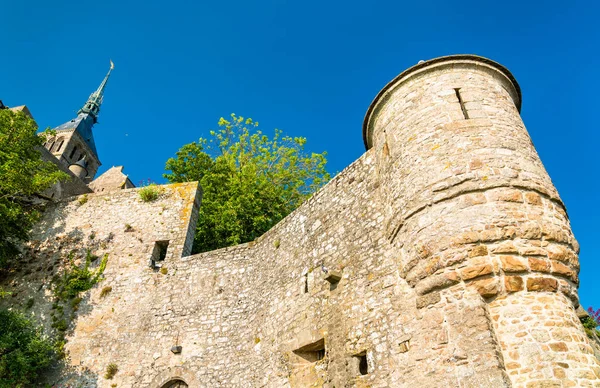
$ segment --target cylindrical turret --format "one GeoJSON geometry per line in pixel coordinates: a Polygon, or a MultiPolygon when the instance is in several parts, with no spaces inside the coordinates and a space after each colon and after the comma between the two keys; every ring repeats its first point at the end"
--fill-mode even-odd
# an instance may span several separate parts
{"type": "Polygon", "coordinates": [[[363,131],[366,148],[373,148],[378,160],[382,199],[386,207],[386,235],[399,252],[400,273],[416,291],[420,308],[439,303],[447,289],[474,288],[488,304],[496,336],[501,346],[507,371],[514,386],[525,386],[525,382],[540,380],[578,382],[594,379],[593,368],[597,363],[574,311],[577,306],[578,245],[572,234],[565,209],[534,148],[520,116],[521,94],[517,82],[506,68],[490,60],[472,55],[459,55],[438,58],[418,64],[399,75],[381,91],[366,114],[363,131]],[[577,360],[567,358],[568,353],[578,353],[577,360]]]}

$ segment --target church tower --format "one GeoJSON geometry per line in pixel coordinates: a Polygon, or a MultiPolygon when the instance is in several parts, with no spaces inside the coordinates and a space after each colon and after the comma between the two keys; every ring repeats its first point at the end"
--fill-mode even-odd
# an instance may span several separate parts
{"type": "Polygon", "coordinates": [[[109,70],[97,90],[92,93],[82,108],[77,112],[77,116],[69,121],[55,128],[56,136],[48,141],[45,146],[50,152],[73,172],[85,182],[88,183],[93,179],[101,163],[98,156],[93,136],[92,127],[96,124],[100,109],[103,99],[106,86],[114,65],[111,60],[109,70]]]}

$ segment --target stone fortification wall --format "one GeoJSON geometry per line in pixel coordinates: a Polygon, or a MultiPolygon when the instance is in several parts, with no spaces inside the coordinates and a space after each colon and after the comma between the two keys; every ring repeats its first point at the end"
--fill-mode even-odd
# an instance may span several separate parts
{"type": "MultiPolygon", "coordinates": [[[[48,377],[48,382],[61,381],[60,375],[73,376],[75,382],[87,381],[91,387],[97,385],[97,376],[88,370],[82,361],[99,349],[94,343],[108,338],[110,343],[120,338],[111,331],[111,319],[119,320],[119,314],[125,315],[134,310],[114,311],[109,298],[102,298],[102,308],[94,309],[94,301],[103,288],[115,285],[115,295],[120,291],[114,280],[124,277],[131,283],[121,297],[136,304],[144,295],[137,290],[147,285],[139,283],[140,276],[146,272],[159,279],[161,262],[157,256],[156,241],[167,247],[163,255],[165,260],[190,254],[200,198],[198,184],[190,183],[159,186],[160,195],[155,201],[145,202],[140,199],[139,189],[120,190],[109,195],[95,194],[86,194],[49,204],[41,221],[37,224],[23,253],[23,266],[19,272],[11,274],[3,283],[3,288],[12,293],[12,297],[0,302],[10,306],[24,306],[25,311],[43,324],[49,333],[59,334],[57,322],[64,321],[68,324],[66,349],[69,354],[67,367],[56,371],[48,377]],[[88,250],[96,259],[91,262],[91,268],[97,268],[105,254],[108,259],[104,279],[93,290],[82,295],[83,301],[74,309],[72,299],[59,303],[53,290],[57,281],[67,270],[75,265],[81,267],[85,261],[88,250]],[[149,260],[156,258],[155,268],[149,268],[149,260]],[[96,319],[106,323],[107,327],[96,323],[96,319]]],[[[62,380],[57,386],[70,386],[62,380]]]]}
{"type": "MultiPolygon", "coordinates": [[[[146,208],[132,198],[137,191],[89,196],[90,211],[72,201],[56,205],[40,228],[46,251],[67,250],[77,241],[65,240],[62,224],[88,239],[91,230],[97,230],[98,251],[111,254],[103,282],[87,294],[67,338],[70,357],[61,381],[87,382],[88,386],[160,388],[179,378],[192,387],[528,387],[599,386],[600,367],[574,311],[577,301],[578,249],[563,205],[539,159],[519,115],[520,90],[509,72],[496,63],[473,56],[456,56],[429,61],[411,68],[387,85],[369,109],[364,127],[368,151],[284,220],[256,241],[227,249],[185,257],[195,215],[192,191],[177,196],[177,185],[169,189],[173,194],[146,208]],[[152,243],[168,238],[173,227],[180,228],[175,250],[151,269],[146,262],[157,257],[152,243]],[[103,376],[111,362],[120,369],[111,380],[103,376]],[[129,217],[134,232],[123,229],[129,217]]],[[[26,286],[34,290],[39,283],[31,282],[26,286]]]]}

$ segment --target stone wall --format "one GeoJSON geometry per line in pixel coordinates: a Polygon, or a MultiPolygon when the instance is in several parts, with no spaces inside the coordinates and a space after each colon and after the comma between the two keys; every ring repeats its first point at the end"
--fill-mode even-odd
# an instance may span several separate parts
{"type": "MultiPolygon", "coordinates": [[[[535,151],[519,115],[520,91],[509,71],[490,61],[472,56],[456,56],[429,61],[411,68],[388,84],[369,109],[365,123],[365,139],[369,150],[279,224],[254,242],[192,256],[185,255],[191,241],[198,197],[191,186],[167,186],[165,195],[154,204],[140,203],[135,190],[95,195],[59,203],[47,213],[31,245],[32,262],[44,269],[52,258],[88,241],[95,230],[95,252],[110,254],[104,280],[87,294],[67,335],[68,363],[47,381],[74,385],[160,388],[178,378],[192,387],[528,387],[600,386],[600,368],[577,316],[578,249],[563,205],[535,151]],[[151,268],[147,261],[155,259],[154,242],[169,239],[175,249],[151,268]],[[111,362],[120,369],[111,380],[103,376],[111,362]]],[[[11,290],[48,290],[44,280],[16,275],[11,290]]]]}

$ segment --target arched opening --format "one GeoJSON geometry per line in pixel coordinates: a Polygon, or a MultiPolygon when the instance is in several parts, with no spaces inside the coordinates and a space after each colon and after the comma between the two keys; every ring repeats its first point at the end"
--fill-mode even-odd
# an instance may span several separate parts
{"type": "Polygon", "coordinates": [[[78,147],[76,146],[74,146],[70,154],[69,158],[71,161],[74,160],[74,156],[78,149],[78,147]]]}
{"type": "Polygon", "coordinates": [[[64,143],[64,140],[61,139],[59,143],[57,140],[58,146],[54,152],[60,152],[61,149],[64,143]]]}
{"type": "Polygon", "coordinates": [[[184,381],[180,379],[175,379],[173,380],[172,380],[163,385],[161,388],[184,388],[188,387],[188,384],[184,381]]]}

